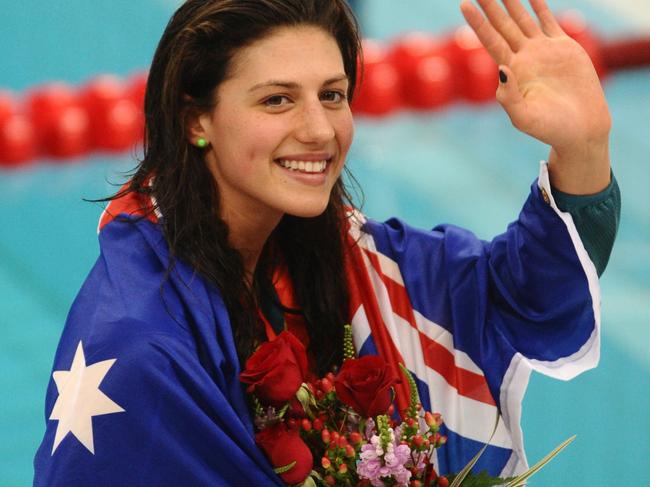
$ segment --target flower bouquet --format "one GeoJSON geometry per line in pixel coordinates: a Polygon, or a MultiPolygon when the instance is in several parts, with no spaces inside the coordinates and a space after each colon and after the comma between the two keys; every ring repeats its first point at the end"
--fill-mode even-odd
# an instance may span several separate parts
{"type": "Polygon", "coordinates": [[[400,366],[409,383],[410,399],[408,408],[396,416],[393,404],[394,394],[393,386],[400,381],[397,372],[379,356],[355,357],[350,324],[345,327],[344,362],[336,374],[331,372],[321,379],[310,378],[305,346],[293,335],[285,330],[277,338],[260,346],[247,361],[240,378],[247,388],[253,409],[257,443],[267,456],[278,474],[287,485],[312,486],[338,486],[481,487],[500,485],[516,487],[525,485],[525,481],[574,439],[567,440],[536,465],[519,477],[507,479],[493,478],[484,473],[475,476],[470,471],[486,447],[478,453],[460,473],[439,477],[431,460],[434,450],[445,444],[448,438],[440,434],[441,414],[422,410],[415,382],[406,368],[400,366]]]}

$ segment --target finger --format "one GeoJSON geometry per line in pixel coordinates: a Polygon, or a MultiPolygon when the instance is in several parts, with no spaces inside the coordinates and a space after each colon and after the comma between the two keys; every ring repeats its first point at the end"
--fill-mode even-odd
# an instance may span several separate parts
{"type": "Polygon", "coordinates": [[[475,6],[468,0],[464,0],[461,4],[461,11],[468,24],[476,34],[482,44],[497,64],[508,64],[513,53],[508,45],[498,32],[492,26],[475,6]]]}
{"type": "Polygon", "coordinates": [[[519,0],[502,0],[510,16],[522,31],[525,36],[530,37],[540,37],[543,33],[538,24],[523,6],[519,0]]]}
{"type": "Polygon", "coordinates": [[[530,0],[530,3],[535,13],[540,21],[541,28],[545,34],[551,37],[555,37],[565,35],[564,31],[560,26],[544,0],[530,0]]]}
{"type": "Polygon", "coordinates": [[[513,125],[520,130],[526,127],[530,121],[527,120],[528,114],[526,108],[526,101],[519,89],[517,79],[515,75],[509,67],[505,65],[499,65],[499,85],[496,95],[497,100],[502,106],[508,115],[513,125]]]}
{"type": "Polygon", "coordinates": [[[477,0],[490,23],[494,28],[503,38],[506,41],[513,52],[517,52],[521,47],[526,38],[520,28],[495,0],[477,0]]]}

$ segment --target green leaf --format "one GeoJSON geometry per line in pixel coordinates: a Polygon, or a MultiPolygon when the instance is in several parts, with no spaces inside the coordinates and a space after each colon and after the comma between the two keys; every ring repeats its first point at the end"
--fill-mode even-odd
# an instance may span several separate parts
{"type": "Polygon", "coordinates": [[[314,481],[316,486],[325,487],[329,487],[329,486],[322,477],[316,470],[312,470],[310,474],[310,478],[314,481]]]}
{"type": "Polygon", "coordinates": [[[252,395],[253,404],[256,416],[261,416],[263,412],[263,408],[259,400],[256,396],[252,395]]]}
{"type": "Polygon", "coordinates": [[[299,487],[317,487],[317,485],[312,476],[309,476],[304,482],[299,485],[299,487]]]}
{"type": "Polygon", "coordinates": [[[311,406],[315,404],[315,400],[307,384],[303,383],[296,393],[296,397],[309,417],[313,419],[313,414],[311,410],[311,406]]]}
{"type": "Polygon", "coordinates": [[[321,476],[316,470],[312,470],[310,473],[310,477],[312,477],[318,480],[323,480],[321,476]]]}
{"type": "Polygon", "coordinates": [[[275,473],[280,474],[285,473],[292,469],[296,464],[298,462],[294,461],[289,464],[285,466],[277,467],[273,469],[275,473]]]}
{"type": "Polygon", "coordinates": [[[525,485],[526,480],[532,476],[540,470],[572,442],[575,440],[576,436],[574,435],[563,442],[536,464],[528,470],[519,476],[514,478],[512,481],[505,485],[505,487],[521,487],[525,485]]]}
{"type": "Polygon", "coordinates": [[[495,423],[492,432],[488,441],[470,461],[459,473],[449,487],[460,487],[461,483],[468,475],[473,467],[478,461],[487,448],[495,433],[498,425],[500,417],[498,411],[497,413],[495,423]]]}
{"type": "MultiPolygon", "coordinates": [[[[505,479],[496,477],[492,477],[483,471],[477,475],[473,474],[468,474],[466,478],[463,480],[462,487],[492,487],[502,485],[512,479],[505,479]]],[[[453,481],[457,475],[449,478],[449,480],[453,481]]]]}
{"type": "Polygon", "coordinates": [[[282,419],[288,410],[290,405],[288,402],[285,406],[282,407],[278,413],[278,417],[282,419]]]}

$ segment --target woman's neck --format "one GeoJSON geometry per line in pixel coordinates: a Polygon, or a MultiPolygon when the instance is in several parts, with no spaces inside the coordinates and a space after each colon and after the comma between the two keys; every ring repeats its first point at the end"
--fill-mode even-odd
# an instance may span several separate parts
{"type": "Polygon", "coordinates": [[[273,214],[254,212],[253,211],[241,212],[234,210],[224,211],[222,217],[229,229],[228,236],[229,244],[242,255],[246,279],[251,284],[259,258],[270,235],[282,218],[282,214],[278,212],[273,214]]]}

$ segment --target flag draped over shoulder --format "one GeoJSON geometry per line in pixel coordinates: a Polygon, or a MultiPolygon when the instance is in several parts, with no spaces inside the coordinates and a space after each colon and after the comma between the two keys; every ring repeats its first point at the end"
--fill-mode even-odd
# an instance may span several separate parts
{"type": "Polygon", "coordinates": [[[168,261],[167,247],[154,217],[140,218],[137,214],[141,203],[134,194],[110,204],[100,222],[100,256],[72,306],[54,361],[53,378],[48,387],[46,402],[47,430],[35,459],[35,485],[157,485],[283,485],[254,441],[252,424],[239,378],[239,366],[226,309],[217,291],[180,263],[165,277],[168,261]]]}
{"type": "MultiPolygon", "coordinates": [[[[77,485],[283,485],[254,441],[250,415],[239,379],[239,366],[227,312],[218,291],[180,261],[167,276],[168,250],[154,213],[142,216],[143,202],[133,193],[110,203],[99,224],[100,256],[72,306],[56,355],[45,404],[46,432],[35,459],[35,486],[77,485]]],[[[478,465],[493,474],[520,471],[526,464],[519,421],[521,402],[531,369],[565,380],[596,364],[598,357],[599,296],[595,270],[583,248],[569,215],[561,213],[550,199],[547,173],[544,167],[519,217],[504,234],[487,243],[456,227],[444,226],[425,233],[395,220],[380,223],[352,217],[349,258],[346,264],[351,296],[351,318],[356,346],[361,354],[380,353],[393,363],[402,362],[415,375],[425,409],[442,412],[449,441],[434,459],[441,473],[459,470],[488,438],[498,413],[502,417],[492,444],[478,465]]],[[[403,391],[398,391],[398,403],[408,400],[403,391]]]]}

